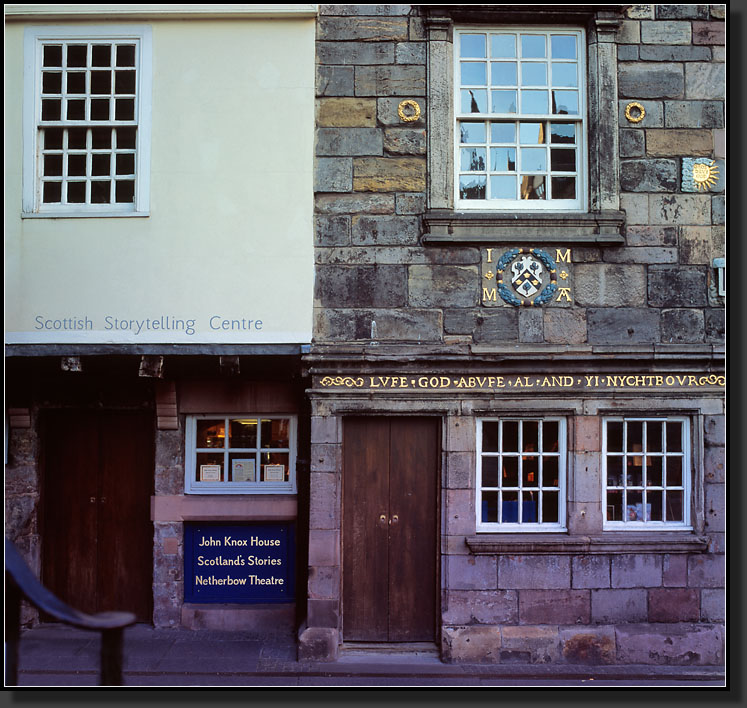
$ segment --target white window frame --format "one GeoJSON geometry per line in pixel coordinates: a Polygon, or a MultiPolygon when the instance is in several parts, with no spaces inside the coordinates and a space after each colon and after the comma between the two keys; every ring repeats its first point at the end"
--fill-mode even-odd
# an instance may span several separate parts
{"type": "MultiPolygon", "coordinates": [[[[455,208],[459,211],[495,211],[584,212],[588,211],[588,145],[587,124],[588,120],[586,52],[587,48],[585,30],[578,27],[560,26],[548,27],[512,26],[476,26],[455,28],[453,97],[454,115],[453,133],[454,137],[454,166],[453,183],[455,208]],[[546,37],[547,55],[544,62],[548,69],[548,96],[552,90],[551,83],[550,35],[555,34],[572,34],[576,36],[579,116],[576,120],[563,120],[561,115],[545,114],[527,114],[517,113],[461,113],[461,76],[460,63],[463,59],[460,55],[461,37],[466,34],[484,34],[489,39],[491,34],[515,34],[517,38],[517,68],[521,67],[519,34],[540,34],[546,37]],[[479,122],[483,119],[487,123],[494,121],[512,121],[516,124],[515,173],[518,183],[521,172],[520,165],[518,123],[542,122],[569,123],[576,125],[575,137],[576,167],[576,199],[555,200],[551,199],[460,199],[460,122],[467,120],[479,122]]],[[[490,139],[489,124],[486,128],[486,179],[488,183],[485,188],[490,189],[490,139]]],[[[544,174],[548,185],[551,178],[551,146],[547,135],[546,149],[547,168],[544,174]]],[[[490,102],[490,91],[501,88],[491,87],[490,72],[491,58],[486,56],[487,75],[486,90],[490,102]]],[[[517,77],[517,97],[519,92],[521,78],[517,77]]]]}
{"type": "MultiPolygon", "coordinates": [[[[565,417],[555,416],[516,416],[508,416],[477,418],[476,448],[476,531],[484,533],[528,533],[566,532],[567,504],[567,425],[565,417]],[[501,457],[504,453],[502,449],[502,437],[499,431],[498,452],[483,452],[483,424],[498,422],[500,431],[502,422],[554,422],[558,424],[558,452],[543,451],[540,458],[551,454],[558,457],[558,521],[549,523],[543,522],[482,522],[482,466],[484,457],[501,457]]],[[[522,486],[521,451],[510,454],[518,458],[519,494],[521,494],[522,486]]],[[[522,434],[523,426],[519,428],[519,450],[522,446],[522,434]]],[[[500,502],[497,508],[502,509],[500,502]]],[[[499,464],[499,470],[503,467],[499,464]]]]}
{"type": "MultiPolygon", "coordinates": [[[[603,490],[602,507],[604,530],[626,531],[657,530],[669,531],[674,530],[691,531],[692,486],[691,421],[689,417],[683,416],[605,416],[603,420],[602,449],[602,486],[603,490]],[[642,468],[646,470],[646,457],[651,456],[662,457],[662,484],[650,490],[656,492],[662,491],[665,500],[666,490],[681,491],[683,498],[682,505],[683,521],[642,521],[625,519],[609,521],[607,517],[608,490],[624,489],[622,508],[627,510],[627,478],[625,474],[625,462],[627,456],[643,457],[642,468]],[[624,436],[622,455],[618,451],[608,452],[608,422],[662,422],[665,426],[668,421],[682,423],[682,452],[666,452],[666,436],[665,434],[661,452],[652,452],[647,450],[647,441],[645,436],[641,451],[627,450],[627,440],[624,436]],[[682,459],[682,486],[666,485],[666,457],[677,457],[682,459]],[[608,458],[622,456],[623,464],[622,485],[618,486],[608,487],[608,458]]],[[[647,504],[647,495],[650,487],[646,486],[642,477],[641,485],[643,504],[647,504]]]]}
{"type": "MultiPolygon", "coordinates": [[[[22,218],[36,217],[116,217],[149,216],[150,202],[151,113],[152,99],[152,32],[150,26],[137,25],[35,26],[26,28],[24,39],[23,167],[22,218]],[[136,61],[135,120],[124,124],[136,126],[135,179],[134,201],[130,203],[112,204],[76,204],[42,203],[41,187],[42,165],[40,140],[41,106],[42,44],[56,41],[83,42],[135,42],[138,47],[136,61]]],[[[73,121],[62,120],[54,122],[61,127],[91,127],[91,121],[73,121]]],[[[104,127],[112,125],[114,121],[102,121],[95,124],[104,127]]]]}
{"type": "Polygon", "coordinates": [[[296,475],[297,416],[292,415],[247,413],[213,413],[186,416],[185,483],[185,494],[296,494],[296,475]],[[263,420],[289,420],[289,448],[261,448],[261,424],[258,424],[257,448],[196,448],[197,421],[206,419],[215,420],[224,419],[227,427],[229,421],[244,418],[263,420]],[[233,482],[223,481],[211,482],[197,481],[196,476],[197,451],[224,454],[224,468],[226,472],[230,452],[246,452],[247,457],[254,456],[256,473],[258,477],[260,468],[260,457],[263,453],[272,452],[289,453],[289,478],[287,482],[233,482]]]}

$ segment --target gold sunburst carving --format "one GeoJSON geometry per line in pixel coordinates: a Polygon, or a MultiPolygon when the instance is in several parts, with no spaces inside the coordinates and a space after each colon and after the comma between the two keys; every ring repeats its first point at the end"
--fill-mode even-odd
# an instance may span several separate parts
{"type": "Polygon", "coordinates": [[[718,182],[719,169],[713,160],[710,163],[697,163],[693,164],[692,172],[692,176],[698,190],[706,190],[718,182]]]}

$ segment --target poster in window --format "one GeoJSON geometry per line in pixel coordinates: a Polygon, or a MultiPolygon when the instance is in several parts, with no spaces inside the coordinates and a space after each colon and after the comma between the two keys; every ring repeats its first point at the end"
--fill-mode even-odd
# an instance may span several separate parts
{"type": "Polygon", "coordinates": [[[255,482],[255,459],[232,459],[232,481],[237,482],[255,482]]]}
{"type": "Polygon", "coordinates": [[[221,465],[217,464],[205,464],[200,466],[200,481],[205,482],[216,482],[221,480],[221,465]]]}
{"type": "Polygon", "coordinates": [[[627,506],[627,513],[628,521],[641,521],[650,520],[651,516],[651,504],[646,504],[646,519],[643,515],[643,503],[637,503],[627,506]]]}
{"type": "Polygon", "coordinates": [[[281,482],[285,481],[285,465],[266,465],[265,468],[264,477],[265,481],[277,481],[281,482]]]}

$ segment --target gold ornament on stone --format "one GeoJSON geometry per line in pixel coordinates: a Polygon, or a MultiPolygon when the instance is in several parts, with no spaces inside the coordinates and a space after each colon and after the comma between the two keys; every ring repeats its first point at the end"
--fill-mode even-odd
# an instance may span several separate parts
{"type": "Polygon", "coordinates": [[[416,101],[408,99],[400,102],[398,108],[398,114],[402,122],[413,122],[418,120],[421,115],[421,109],[419,105],[416,101]]]}
{"type": "Polygon", "coordinates": [[[645,116],[645,108],[640,102],[631,102],[626,107],[625,112],[625,116],[628,121],[634,123],[638,123],[642,121],[645,116]]]}
{"type": "Polygon", "coordinates": [[[706,190],[718,182],[719,169],[713,160],[709,164],[703,163],[695,163],[692,167],[692,177],[698,189],[706,190]]]}

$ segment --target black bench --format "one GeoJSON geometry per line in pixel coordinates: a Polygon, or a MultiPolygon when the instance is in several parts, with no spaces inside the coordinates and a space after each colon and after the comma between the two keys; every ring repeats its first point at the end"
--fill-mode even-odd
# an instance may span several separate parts
{"type": "Polygon", "coordinates": [[[129,612],[105,612],[89,615],[72,608],[43,586],[29,568],[12,542],[6,538],[5,543],[6,594],[5,603],[6,659],[5,686],[17,686],[18,662],[18,652],[20,637],[20,615],[21,599],[25,598],[38,609],[57,620],[75,627],[101,632],[100,686],[122,686],[122,648],[124,628],[135,623],[135,615],[129,612]]]}

